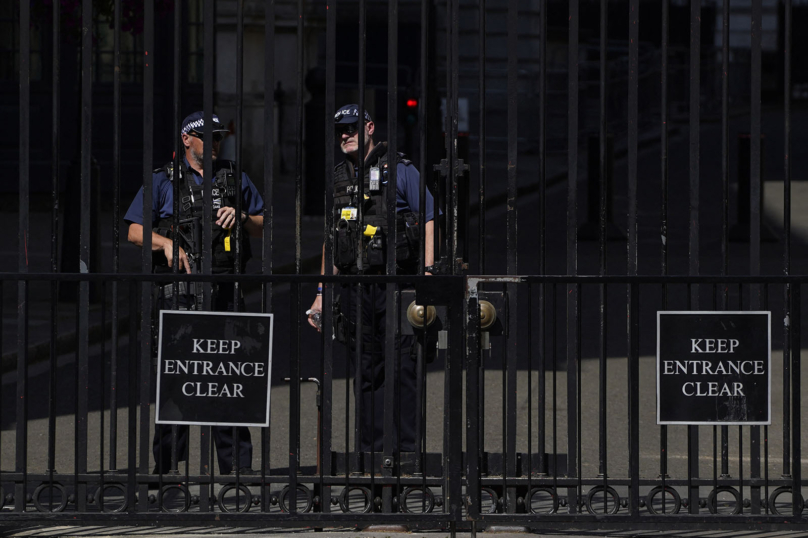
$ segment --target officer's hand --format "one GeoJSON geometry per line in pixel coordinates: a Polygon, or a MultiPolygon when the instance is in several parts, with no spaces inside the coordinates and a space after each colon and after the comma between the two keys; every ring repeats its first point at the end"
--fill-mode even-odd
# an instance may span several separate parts
{"type": "MultiPolygon", "coordinates": [[[[236,212],[235,208],[225,206],[221,208],[217,211],[217,219],[216,224],[226,229],[230,229],[236,222],[236,212]]],[[[241,215],[244,215],[243,211],[241,215]]]]}
{"type": "MultiPolygon", "coordinates": [[[[316,295],[315,299],[310,308],[310,311],[322,312],[322,295],[316,295]]],[[[308,318],[308,323],[313,327],[320,333],[321,328],[314,322],[313,315],[309,313],[308,318]]]]}
{"type": "MultiPolygon", "coordinates": [[[[190,275],[191,271],[190,265],[188,259],[184,250],[180,246],[179,251],[179,271],[184,271],[190,275]]],[[[173,242],[169,240],[165,244],[163,248],[169,267],[173,267],[173,242]]]]}

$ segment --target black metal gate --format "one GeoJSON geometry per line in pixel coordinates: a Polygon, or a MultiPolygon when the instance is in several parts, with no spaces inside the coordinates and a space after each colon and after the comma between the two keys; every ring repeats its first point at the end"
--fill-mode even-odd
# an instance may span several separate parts
{"type": "MultiPolygon", "coordinates": [[[[792,0],[733,11],[729,2],[535,0],[531,3],[453,0],[320,2],[113,2],[82,1],[76,10],[61,2],[14,2],[0,21],[20,38],[2,45],[4,92],[17,93],[19,186],[1,201],[17,215],[16,267],[7,262],[1,274],[2,349],[0,485],[3,495],[0,523],[335,526],[379,523],[450,529],[511,525],[535,528],[790,528],[803,521],[801,441],[801,285],[801,227],[792,235],[792,131],[791,82],[792,0]],[[201,283],[204,310],[214,309],[214,288],[233,290],[232,308],[276,314],[271,426],[253,431],[250,463],[233,450],[232,473],[216,473],[213,428],[153,426],[155,287],[170,284],[175,298],[187,283],[201,283]],[[658,426],[654,419],[654,313],[667,310],[765,310],[774,313],[772,365],[776,365],[772,426],[658,426]],[[125,198],[142,185],[142,208],[155,207],[154,169],[169,160],[180,169],[182,117],[202,104],[205,140],[213,141],[213,110],[232,110],[236,192],[242,192],[243,162],[251,160],[263,200],[261,239],[254,239],[250,266],[236,227],[234,274],[215,274],[212,262],[213,209],[204,207],[201,269],[153,274],[153,222],[144,218],[141,251],[121,246],[125,198]],[[404,147],[417,158],[420,249],[416,274],[400,274],[395,240],[385,243],[385,269],[338,276],[320,259],[333,260],[335,247],[334,166],[339,162],[333,116],[340,98],[372,110],[391,156],[404,147]],[[384,340],[370,352],[372,373],[382,371],[383,405],[363,403],[362,342],[352,348],[334,342],[335,316],[324,314],[321,334],[307,327],[305,311],[320,282],[326,314],[348,288],[360,314],[369,297],[385,296],[384,340]],[[402,401],[401,339],[411,338],[415,398],[402,401]],[[383,416],[382,448],[362,449],[363,422],[383,416]],[[774,138],[770,155],[783,154],[772,181],[764,182],[763,137],[774,138]],[[171,441],[171,462],[166,469],[149,455],[153,435],[171,441]],[[414,416],[415,449],[400,450],[402,413],[414,416]],[[304,218],[304,197],[323,190],[325,212],[304,218]],[[77,125],[65,125],[65,100],[80,104],[77,125]],[[434,197],[434,237],[426,238],[427,200],[434,197]],[[62,78],[68,57],[78,90],[62,78]],[[751,31],[730,28],[732,17],[748,20],[751,31]],[[387,22],[384,42],[367,34],[387,22]],[[764,206],[767,182],[779,201],[764,206]],[[344,61],[351,34],[359,46],[344,61]],[[737,190],[730,184],[737,154],[737,190]],[[386,49],[386,60],[367,63],[386,49]],[[177,448],[185,434],[188,454],[177,448]]],[[[396,231],[398,172],[390,167],[387,192],[388,229],[396,231]]],[[[202,168],[204,194],[211,198],[215,155],[205,143],[202,168]]],[[[179,228],[180,184],[173,182],[173,228],[179,228]]],[[[350,327],[359,343],[365,339],[361,313],[350,327]]]]}

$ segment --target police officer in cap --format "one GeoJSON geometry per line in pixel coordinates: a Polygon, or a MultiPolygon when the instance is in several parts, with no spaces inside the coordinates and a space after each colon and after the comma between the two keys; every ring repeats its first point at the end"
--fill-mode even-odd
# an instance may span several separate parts
{"type": "MultiPolygon", "coordinates": [[[[389,155],[386,143],[374,143],[375,126],[367,110],[361,119],[358,105],[350,104],[339,109],[335,115],[335,129],[340,148],[347,158],[335,167],[334,186],[334,209],[336,227],[334,235],[334,259],[329,261],[339,274],[386,274],[386,241],[395,241],[398,274],[417,274],[420,253],[419,200],[419,172],[403,154],[389,155]],[[388,236],[387,203],[388,174],[390,166],[396,166],[396,209],[397,237],[388,236]],[[364,200],[359,201],[359,159],[364,159],[364,200]],[[359,147],[359,129],[364,129],[364,147],[359,147]],[[363,202],[363,223],[358,221],[358,207],[363,202]],[[362,270],[358,263],[361,256],[362,270]],[[362,246],[358,247],[361,236],[362,246]]],[[[361,400],[361,424],[360,451],[383,451],[386,312],[385,284],[363,284],[362,321],[363,326],[361,363],[353,366],[360,369],[360,386],[355,386],[355,397],[361,400]]],[[[418,406],[411,405],[416,399],[416,339],[412,336],[402,336],[398,345],[400,357],[399,389],[401,402],[407,402],[401,410],[400,451],[415,451],[415,431],[418,406]]],[[[355,351],[356,289],[352,284],[341,288],[339,319],[335,319],[337,336],[355,351]]],[[[433,199],[427,190],[425,214],[425,267],[433,265],[433,199]]],[[[315,315],[322,312],[322,287],[321,283],[309,313],[309,323],[320,331],[315,315]]],[[[325,273],[325,245],[320,273],[325,273]]],[[[349,353],[351,360],[355,360],[355,353],[349,353]]],[[[393,413],[398,419],[399,409],[393,413]]]]}
{"type": "MultiPolygon", "coordinates": [[[[205,205],[212,204],[212,272],[218,274],[233,273],[235,268],[235,236],[241,236],[242,271],[250,255],[248,236],[262,237],[264,201],[247,174],[241,174],[241,215],[236,214],[236,187],[234,162],[216,160],[220,142],[227,131],[214,113],[211,146],[215,176],[212,180],[212,200],[205,200],[203,187],[204,113],[198,110],[183,120],[180,136],[185,149],[178,171],[174,171],[172,162],[154,171],[151,214],[153,263],[155,272],[171,272],[174,262],[178,263],[180,272],[201,272],[203,248],[201,244],[201,232],[205,205]],[[173,181],[178,181],[181,198],[178,232],[174,230],[173,205],[173,181]],[[179,241],[179,260],[173,260],[174,241],[179,241]],[[235,234],[236,227],[240,227],[239,234],[235,234]]],[[[238,445],[239,465],[242,474],[251,474],[252,447],[249,429],[236,427],[237,439],[232,438],[233,427],[212,427],[217,450],[220,474],[229,474],[232,470],[234,444],[238,445]]],[[[128,240],[138,246],[143,247],[143,190],[142,186],[123,219],[129,224],[128,240]]],[[[170,468],[171,442],[171,427],[162,427],[162,435],[154,434],[153,449],[156,464],[154,473],[167,472],[170,468]]],[[[201,310],[201,284],[181,282],[179,288],[178,304],[181,310],[201,310]]],[[[213,287],[213,309],[217,311],[234,311],[234,289],[232,284],[218,284],[213,287]]],[[[158,309],[171,309],[173,304],[173,285],[169,284],[156,289],[156,305],[158,309]]],[[[177,449],[180,461],[187,458],[188,426],[179,426],[177,449]]],[[[239,299],[239,310],[243,310],[243,299],[239,299]]]]}

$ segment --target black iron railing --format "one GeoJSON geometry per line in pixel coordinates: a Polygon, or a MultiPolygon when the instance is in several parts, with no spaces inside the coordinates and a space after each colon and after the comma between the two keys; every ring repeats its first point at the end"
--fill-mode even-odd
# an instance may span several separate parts
{"type": "MultiPolygon", "coordinates": [[[[153,222],[145,218],[142,250],[130,258],[121,246],[121,207],[135,182],[143,187],[143,208],[153,208],[154,167],[170,149],[178,171],[183,148],[178,134],[190,97],[180,66],[187,60],[183,1],[173,8],[173,76],[169,84],[155,75],[161,36],[152,0],[143,7],[142,162],[132,185],[122,164],[123,108],[120,73],[122,1],[114,1],[114,59],[111,125],[104,125],[93,102],[93,0],[82,0],[78,94],[80,139],[76,145],[80,193],[78,241],[79,273],[59,272],[62,214],[62,96],[72,91],[62,79],[61,2],[52,3],[50,183],[49,212],[32,211],[32,133],[32,105],[31,64],[32,1],[19,5],[19,167],[17,263],[0,273],[3,338],[0,482],[3,525],[45,522],[312,526],[382,523],[457,530],[503,524],[532,527],[789,528],[804,522],[801,465],[801,287],[808,277],[792,274],[791,115],[792,1],[783,1],[783,174],[783,230],[776,247],[762,245],[762,47],[763,1],[751,2],[748,229],[741,277],[730,255],[730,69],[748,69],[730,62],[730,1],[722,1],[720,141],[704,140],[702,2],[690,2],[687,121],[678,126],[687,143],[679,164],[670,158],[670,0],[662,0],[661,21],[642,20],[640,0],[629,0],[626,77],[611,77],[608,51],[619,41],[609,35],[608,2],[565,1],[567,92],[561,107],[547,93],[548,0],[535,1],[540,61],[537,88],[520,88],[519,3],[507,3],[503,42],[490,38],[486,0],[405,3],[420,12],[420,36],[401,35],[399,0],[389,0],[385,14],[388,80],[385,122],[390,155],[395,155],[400,128],[400,72],[412,68],[418,86],[419,222],[426,223],[428,192],[435,200],[434,252],[427,252],[426,226],[420,226],[418,274],[399,274],[395,241],[387,241],[384,274],[336,275],[328,261],[323,274],[303,275],[306,256],[331,260],[335,251],[334,168],[338,160],[332,114],[337,108],[336,65],[356,66],[358,108],[372,101],[365,92],[369,24],[381,24],[365,2],[265,2],[264,19],[263,109],[251,119],[245,105],[245,2],[235,0],[235,179],[240,193],[247,124],[262,122],[262,159],[263,233],[252,274],[241,274],[241,228],[235,232],[235,274],[212,274],[213,209],[204,207],[200,274],[153,274],[153,222]],[[178,429],[171,427],[171,462],[167,469],[152,460],[154,364],[155,283],[172,284],[175,310],[180,283],[202,283],[204,310],[211,310],[214,287],[232,283],[234,306],[277,315],[272,422],[253,436],[253,473],[244,473],[236,450],[232,474],[216,474],[211,426],[194,426],[188,456],[178,452],[178,429]],[[704,310],[769,310],[779,322],[773,329],[777,417],[769,426],[657,426],[652,412],[655,311],[704,310]],[[371,351],[371,369],[383,363],[383,406],[362,402],[364,317],[356,315],[353,348],[335,343],[334,302],[349,290],[360,311],[373,292],[385,295],[385,339],[371,351]],[[324,147],[309,147],[303,128],[312,28],[325,24],[324,147]],[[581,126],[581,9],[599,9],[598,84],[597,128],[581,126]],[[486,60],[495,54],[506,57],[506,157],[498,160],[487,153],[486,60]],[[598,218],[596,243],[583,244],[579,232],[581,135],[597,131],[598,218]],[[293,175],[276,176],[275,87],[279,79],[295,80],[295,121],[279,135],[296,148],[293,175]],[[619,252],[610,238],[612,177],[608,127],[625,119],[625,171],[619,252]],[[321,173],[325,179],[322,240],[307,240],[302,210],[303,184],[321,173]],[[640,25],[658,25],[658,74],[659,118],[640,90],[653,87],[640,59],[640,25]],[[566,108],[566,165],[549,170],[547,111],[566,108]],[[658,122],[659,177],[641,181],[640,126],[658,122]],[[538,153],[519,146],[520,96],[538,100],[538,153]],[[356,60],[338,61],[337,30],[343,9],[358,13],[356,60]],[[94,193],[93,130],[109,136],[113,168],[94,193]],[[477,142],[476,163],[459,141],[460,96],[476,91],[479,97],[467,118],[477,142]],[[401,401],[402,338],[412,337],[416,397],[401,401]],[[477,36],[477,88],[463,87],[461,49],[468,35],[477,36]],[[294,19],[295,68],[276,65],[281,39],[275,28],[294,19]],[[306,327],[305,307],[319,281],[324,284],[322,334],[306,327]],[[362,448],[363,420],[383,417],[382,448],[362,448]],[[398,451],[404,412],[416,416],[415,449],[398,451]],[[408,319],[416,305],[435,305],[438,322],[424,329],[408,319]],[[705,225],[704,189],[720,200],[715,228],[705,225]],[[720,153],[720,178],[702,175],[704,151],[720,153]],[[156,148],[155,129],[171,116],[171,148],[156,148]],[[420,43],[417,66],[401,66],[402,49],[420,43]],[[111,238],[111,263],[98,265],[101,248],[94,235],[111,238]],[[627,84],[626,105],[611,106],[616,81],[627,84]],[[306,169],[308,151],[325,153],[323,170],[306,169]],[[95,213],[111,213],[111,227],[92,226],[95,213]],[[159,86],[173,90],[171,107],[156,98],[159,86]],[[520,196],[526,174],[539,179],[535,189],[520,196]],[[478,204],[477,216],[464,223],[472,193],[478,204]],[[688,216],[680,231],[670,228],[676,211],[688,216]],[[652,233],[638,226],[642,214],[654,219],[652,233]],[[434,254],[433,275],[424,275],[428,254],[434,254]],[[549,192],[552,181],[565,183],[565,192],[549,192]],[[444,32],[444,51],[436,46],[438,27],[444,32]],[[50,238],[49,252],[31,238],[50,238]],[[653,180],[658,189],[652,196],[642,189],[653,180]],[[476,17],[474,27],[466,27],[466,11],[476,17]],[[445,81],[434,75],[440,57],[445,81]],[[445,118],[435,117],[445,97],[445,118]]],[[[217,49],[216,2],[204,1],[203,140],[212,140],[217,49]]],[[[397,166],[391,166],[386,193],[389,237],[396,237],[397,166]]],[[[214,157],[208,143],[203,156],[204,196],[211,198],[214,157]]],[[[179,227],[180,183],[173,182],[173,227],[179,227]]]]}

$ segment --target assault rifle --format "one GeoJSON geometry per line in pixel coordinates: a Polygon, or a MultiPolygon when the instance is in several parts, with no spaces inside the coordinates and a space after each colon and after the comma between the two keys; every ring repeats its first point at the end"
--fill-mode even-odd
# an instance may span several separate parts
{"type": "MultiPolygon", "coordinates": [[[[179,244],[185,251],[191,274],[200,274],[202,267],[202,251],[201,247],[202,227],[199,217],[180,219],[176,232],[172,234],[174,240],[179,240],[179,244]]],[[[180,297],[194,296],[191,304],[180,304],[180,309],[199,311],[203,309],[203,285],[199,282],[180,282],[179,287],[179,293],[180,297]]],[[[172,283],[162,287],[162,293],[164,300],[172,297],[174,288],[172,283]]]]}

